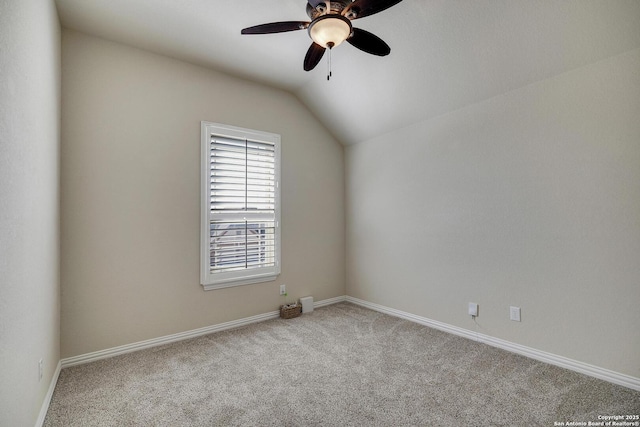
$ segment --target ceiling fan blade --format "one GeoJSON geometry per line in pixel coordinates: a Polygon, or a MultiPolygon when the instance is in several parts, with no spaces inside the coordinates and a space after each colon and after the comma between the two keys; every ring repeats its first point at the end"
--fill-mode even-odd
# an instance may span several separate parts
{"type": "Polygon", "coordinates": [[[287,21],[283,22],[277,22],[258,25],[242,29],[240,34],[264,34],[277,33],[300,30],[305,29],[309,26],[310,22],[298,21],[287,21]]]}
{"type": "Polygon", "coordinates": [[[319,45],[314,42],[310,47],[305,57],[304,62],[304,70],[309,71],[316,67],[322,58],[324,54],[326,49],[319,45]]]}
{"type": "Polygon", "coordinates": [[[391,7],[401,2],[403,0],[356,0],[343,10],[342,15],[347,17],[350,12],[355,13],[355,17],[349,19],[356,19],[375,14],[391,7]]]}
{"type": "Polygon", "coordinates": [[[367,53],[379,56],[387,56],[390,52],[390,47],[381,39],[377,36],[371,33],[361,29],[353,28],[352,36],[346,40],[348,42],[355,47],[367,53]]]}

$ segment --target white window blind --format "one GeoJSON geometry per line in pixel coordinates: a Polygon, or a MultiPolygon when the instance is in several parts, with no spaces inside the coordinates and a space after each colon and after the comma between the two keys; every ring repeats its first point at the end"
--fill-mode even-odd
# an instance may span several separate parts
{"type": "Polygon", "coordinates": [[[272,280],[280,273],[279,174],[280,142],[279,135],[272,134],[211,123],[202,122],[203,151],[203,207],[201,265],[201,281],[206,290],[272,280]]]}

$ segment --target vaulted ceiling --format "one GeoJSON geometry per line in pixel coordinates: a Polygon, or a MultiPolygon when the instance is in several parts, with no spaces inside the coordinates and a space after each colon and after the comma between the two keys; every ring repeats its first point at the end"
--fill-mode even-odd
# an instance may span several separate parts
{"type": "Polygon", "coordinates": [[[353,21],[353,25],[378,35],[391,46],[391,55],[383,57],[369,55],[345,43],[332,50],[333,77],[327,82],[327,57],[311,72],[303,71],[303,59],[311,41],[306,30],[266,35],[240,35],[241,28],[274,21],[309,21],[304,0],[56,0],[62,26],[225,72],[290,91],[295,94],[343,144],[352,144],[434,117],[617,54],[640,47],[640,0],[406,0],[380,13],[353,21]]]}

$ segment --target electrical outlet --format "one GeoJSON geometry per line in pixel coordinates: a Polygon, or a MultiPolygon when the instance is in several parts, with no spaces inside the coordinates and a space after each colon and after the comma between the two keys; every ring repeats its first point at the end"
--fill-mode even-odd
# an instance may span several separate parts
{"type": "Polygon", "coordinates": [[[478,315],[478,304],[469,302],[471,303],[468,304],[468,314],[474,317],[477,317],[478,315]]]}
{"type": "Polygon", "coordinates": [[[280,284],[280,295],[285,295],[286,293],[286,285],[282,284],[281,286],[280,284]]]}
{"type": "Polygon", "coordinates": [[[510,306],[510,320],[520,322],[521,320],[521,311],[520,307],[510,306]]]}
{"type": "Polygon", "coordinates": [[[43,374],[43,359],[40,359],[38,363],[38,377],[39,381],[42,380],[43,374]]]}

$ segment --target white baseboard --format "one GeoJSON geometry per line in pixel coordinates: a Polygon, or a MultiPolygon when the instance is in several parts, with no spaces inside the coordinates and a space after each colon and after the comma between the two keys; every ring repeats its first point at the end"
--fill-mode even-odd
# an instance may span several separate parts
{"type": "MultiPolygon", "coordinates": [[[[214,325],[179,333],[156,338],[120,346],[76,356],[62,359],[61,364],[62,368],[88,363],[140,350],[180,341],[216,332],[232,329],[251,324],[277,318],[279,317],[279,311],[273,311],[267,313],[214,325]]],[[[313,307],[320,307],[345,301],[347,296],[341,296],[315,302],[313,307]]]]}
{"type": "Polygon", "coordinates": [[[314,301],[314,308],[316,308],[334,304],[342,302],[344,302],[347,300],[347,296],[343,294],[343,296],[336,297],[319,301],[314,301]]]}
{"type": "Polygon", "coordinates": [[[640,379],[613,371],[539,350],[465,329],[377,304],[347,296],[346,301],[367,308],[407,320],[449,333],[480,342],[553,365],[587,375],[635,390],[640,391],[640,379]]]}
{"type": "Polygon", "coordinates": [[[42,427],[45,420],[46,415],[48,411],[51,400],[57,383],[61,369],[61,362],[59,361],[57,365],[53,375],[46,395],[44,400],[37,420],[35,426],[38,427],[42,427]]]}

